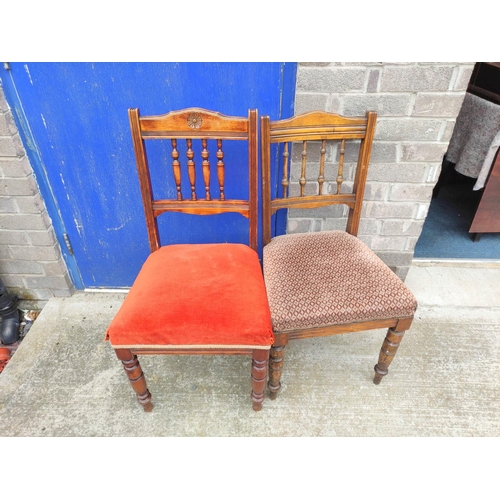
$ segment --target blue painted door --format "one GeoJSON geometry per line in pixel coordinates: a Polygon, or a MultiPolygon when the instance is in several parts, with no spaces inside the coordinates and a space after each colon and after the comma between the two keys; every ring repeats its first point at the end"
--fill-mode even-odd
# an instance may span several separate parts
{"type": "MultiPolygon", "coordinates": [[[[7,99],[13,109],[71,274],[77,288],[130,286],[149,252],[145,222],[137,176],[127,112],[129,107],[138,107],[142,115],[157,114],[192,106],[215,110],[228,115],[246,116],[249,108],[258,108],[260,116],[267,113],[272,119],[285,118],[293,113],[295,64],[285,63],[12,63],[9,70],[3,70],[0,74],[7,99]],[[72,253],[65,247],[65,234],[71,243],[72,253]]],[[[162,243],[227,241],[248,243],[247,221],[235,213],[214,217],[197,217],[181,214],[168,214],[159,218],[162,243]]],[[[155,159],[152,173],[162,179],[159,184],[166,194],[176,190],[166,172],[170,164],[164,150],[152,148],[151,153],[155,159]]],[[[242,170],[235,183],[227,185],[227,194],[232,189],[232,197],[246,196],[247,185],[244,162],[239,168],[236,160],[234,168],[242,170]]]]}

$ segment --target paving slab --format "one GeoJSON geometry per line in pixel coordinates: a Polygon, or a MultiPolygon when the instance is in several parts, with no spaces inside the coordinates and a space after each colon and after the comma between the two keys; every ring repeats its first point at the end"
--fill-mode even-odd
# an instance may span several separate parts
{"type": "Polygon", "coordinates": [[[72,297],[50,299],[10,362],[0,376],[0,436],[212,436],[225,437],[248,436],[342,436],[346,437],[459,436],[499,437],[500,433],[500,336],[499,269],[487,269],[482,273],[434,268],[411,267],[407,282],[421,304],[416,319],[404,338],[388,374],[378,387],[372,383],[373,368],[385,334],[385,330],[378,330],[291,342],[287,348],[282,390],[276,400],[265,399],[262,411],[253,412],[250,398],[250,358],[239,356],[142,356],[141,361],[154,402],[154,411],[146,414],[138,404],[121,365],[109,344],[103,341],[105,329],[123,301],[124,293],[77,292],[72,297]]]}

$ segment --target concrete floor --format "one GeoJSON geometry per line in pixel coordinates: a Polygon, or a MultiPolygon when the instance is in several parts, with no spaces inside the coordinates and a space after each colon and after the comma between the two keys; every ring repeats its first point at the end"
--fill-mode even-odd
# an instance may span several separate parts
{"type": "Polygon", "coordinates": [[[275,401],[265,400],[262,412],[252,412],[250,397],[250,358],[238,356],[145,356],[141,361],[155,405],[152,414],[143,412],[111,347],[103,341],[105,330],[125,296],[119,293],[80,292],[71,297],[50,300],[0,377],[0,436],[406,436],[500,436],[500,267],[463,267],[419,264],[411,268],[406,282],[419,301],[419,308],[411,330],[407,333],[388,374],[378,387],[371,382],[374,366],[385,334],[383,330],[296,341],[287,348],[282,391],[275,401]]]}

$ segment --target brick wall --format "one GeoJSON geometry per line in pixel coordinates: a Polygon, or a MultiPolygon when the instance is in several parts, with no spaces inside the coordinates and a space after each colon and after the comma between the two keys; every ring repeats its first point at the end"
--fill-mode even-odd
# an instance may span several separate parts
{"type": "MultiPolygon", "coordinates": [[[[446,151],[473,67],[474,63],[300,63],[298,67],[295,112],[300,113],[319,109],[349,116],[363,115],[367,109],[377,111],[378,117],[359,235],[402,279],[406,277],[431,199],[432,190],[439,176],[443,156],[446,151]]],[[[347,207],[334,206],[317,210],[289,210],[287,229],[288,233],[338,229],[345,229],[347,207]]],[[[336,151],[330,150],[329,180],[335,185],[336,169],[334,162],[336,151]]],[[[294,161],[291,172],[293,189],[297,189],[300,172],[299,162],[294,161]]],[[[349,188],[354,165],[348,165],[345,186],[349,188]]],[[[309,178],[314,181],[314,171],[309,178]]],[[[350,152],[346,151],[346,163],[350,152]]]]}
{"type": "Polygon", "coordinates": [[[40,194],[37,183],[17,130],[12,114],[5,99],[3,91],[0,85],[0,277],[9,291],[26,300],[44,301],[54,296],[70,296],[74,288],[69,277],[51,222],[40,194]]]}

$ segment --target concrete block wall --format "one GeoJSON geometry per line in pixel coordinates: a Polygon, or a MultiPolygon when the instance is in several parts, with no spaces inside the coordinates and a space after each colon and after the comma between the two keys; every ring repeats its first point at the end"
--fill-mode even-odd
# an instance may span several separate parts
{"type": "MultiPolygon", "coordinates": [[[[350,116],[364,115],[367,110],[377,111],[378,118],[369,171],[359,236],[404,281],[411,264],[416,243],[421,232],[430,203],[433,188],[438,179],[443,156],[446,151],[474,64],[470,62],[414,63],[410,62],[396,63],[383,62],[327,63],[298,63],[295,109],[296,114],[314,110],[322,110],[350,116]]],[[[335,206],[318,210],[289,210],[287,229],[288,233],[325,230],[344,229],[347,218],[347,207],[335,206]]],[[[333,188],[337,174],[337,151],[333,148],[328,151],[325,174],[327,189],[333,188]]],[[[297,190],[300,174],[300,153],[294,147],[291,174],[291,190],[297,190]]],[[[346,149],[346,161],[344,190],[348,191],[352,184],[354,164],[348,164],[353,152],[346,149]]],[[[313,181],[317,178],[317,167],[313,166],[307,178],[313,181]]],[[[314,191],[316,185],[307,186],[314,191]]]]}
{"type": "Polygon", "coordinates": [[[25,300],[36,301],[45,301],[54,296],[70,296],[74,290],[48,215],[31,166],[23,146],[10,109],[0,85],[0,277],[8,290],[25,300]]]}

